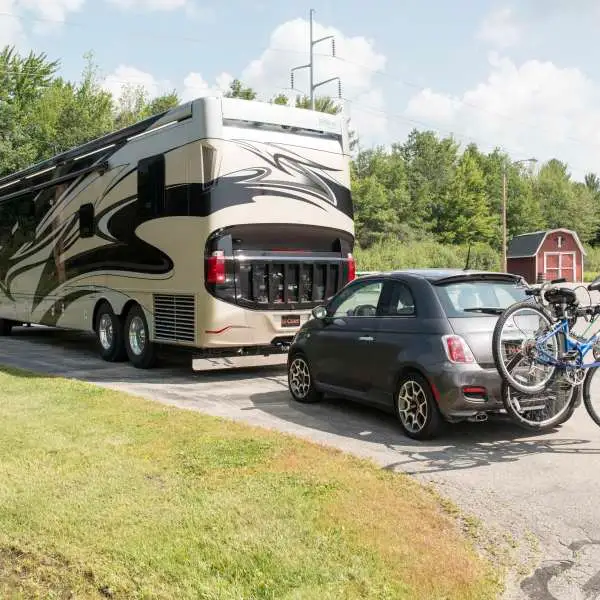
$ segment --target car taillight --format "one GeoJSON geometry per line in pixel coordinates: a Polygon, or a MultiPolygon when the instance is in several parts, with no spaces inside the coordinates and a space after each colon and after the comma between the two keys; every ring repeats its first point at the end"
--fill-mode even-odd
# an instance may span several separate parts
{"type": "Polygon", "coordinates": [[[353,281],[356,277],[356,265],[355,260],[352,254],[348,254],[348,282],[353,281]]]}
{"type": "Polygon", "coordinates": [[[224,252],[219,250],[220,251],[214,251],[212,255],[208,258],[207,263],[206,279],[207,283],[214,284],[225,283],[225,261],[224,252]]]}
{"type": "Polygon", "coordinates": [[[447,336],[443,336],[443,343],[446,354],[449,360],[454,363],[474,363],[475,361],[474,355],[468,345],[463,338],[457,335],[449,335],[447,336]]]}

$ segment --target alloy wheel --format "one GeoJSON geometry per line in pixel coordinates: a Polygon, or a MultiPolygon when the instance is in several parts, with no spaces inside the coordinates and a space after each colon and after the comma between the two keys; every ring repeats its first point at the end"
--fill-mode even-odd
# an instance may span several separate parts
{"type": "Polygon", "coordinates": [[[131,320],[129,328],[129,345],[133,353],[138,356],[143,354],[146,343],[146,334],[144,324],[142,320],[139,316],[134,316],[131,320]]]}
{"type": "Polygon", "coordinates": [[[307,397],[310,391],[311,385],[311,379],[308,366],[305,360],[300,357],[293,358],[293,360],[289,368],[289,383],[292,393],[299,399],[303,399],[307,397]]]}
{"type": "Polygon", "coordinates": [[[114,340],[114,328],[113,321],[110,315],[106,313],[103,313],[99,321],[98,328],[98,336],[101,344],[104,349],[108,351],[112,348],[114,340]]]}
{"type": "Polygon", "coordinates": [[[411,379],[404,382],[399,391],[397,400],[399,417],[404,427],[412,433],[418,433],[424,428],[427,422],[428,410],[427,394],[419,383],[411,379]]]}

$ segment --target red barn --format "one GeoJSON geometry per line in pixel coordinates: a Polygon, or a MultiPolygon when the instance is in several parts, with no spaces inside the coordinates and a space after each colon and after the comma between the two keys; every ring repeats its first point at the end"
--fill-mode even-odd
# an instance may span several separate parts
{"type": "Polygon", "coordinates": [[[516,236],[511,239],[507,249],[507,269],[509,273],[521,275],[531,284],[541,280],[549,280],[563,277],[570,282],[583,282],[583,264],[586,253],[576,231],[561,228],[551,230],[533,232],[516,236]]]}

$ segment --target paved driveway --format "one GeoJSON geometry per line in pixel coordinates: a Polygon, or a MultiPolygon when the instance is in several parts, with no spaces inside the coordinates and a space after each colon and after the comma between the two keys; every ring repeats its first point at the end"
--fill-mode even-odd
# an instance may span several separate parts
{"type": "Polygon", "coordinates": [[[413,474],[421,480],[434,482],[442,492],[490,525],[506,529],[516,539],[528,538],[528,531],[539,540],[539,565],[534,575],[512,585],[507,598],[534,600],[567,600],[600,598],[600,432],[580,406],[571,421],[552,433],[533,436],[503,421],[454,426],[443,439],[422,444],[403,437],[391,416],[341,401],[329,400],[319,405],[305,406],[292,403],[287,392],[285,372],[279,369],[201,374],[192,372],[187,359],[174,359],[154,371],[137,371],[127,364],[113,365],[100,361],[88,336],[40,328],[16,329],[14,337],[0,339],[0,363],[71,377],[145,396],[166,403],[292,433],[373,459],[383,467],[413,474]]]}

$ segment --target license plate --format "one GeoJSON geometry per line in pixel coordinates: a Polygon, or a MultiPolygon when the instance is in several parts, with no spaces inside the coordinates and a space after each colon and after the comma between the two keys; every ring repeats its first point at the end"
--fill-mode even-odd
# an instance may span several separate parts
{"type": "Polygon", "coordinates": [[[300,315],[283,315],[281,318],[281,327],[300,327],[300,315]]]}

